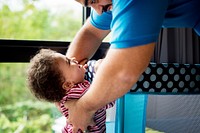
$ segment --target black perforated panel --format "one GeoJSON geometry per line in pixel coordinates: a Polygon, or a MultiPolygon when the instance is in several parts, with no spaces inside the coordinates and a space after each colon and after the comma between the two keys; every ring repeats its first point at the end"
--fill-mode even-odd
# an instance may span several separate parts
{"type": "Polygon", "coordinates": [[[141,76],[138,82],[132,87],[131,92],[141,93],[139,92],[155,93],[159,92],[161,94],[189,94],[195,94],[199,93],[200,95],[200,65],[196,64],[195,65],[189,64],[181,64],[173,63],[175,64],[161,63],[163,64],[150,63],[146,70],[141,76]]]}

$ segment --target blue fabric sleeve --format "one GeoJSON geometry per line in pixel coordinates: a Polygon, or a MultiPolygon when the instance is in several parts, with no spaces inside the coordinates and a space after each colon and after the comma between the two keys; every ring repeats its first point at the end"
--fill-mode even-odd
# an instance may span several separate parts
{"type": "Polygon", "coordinates": [[[111,44],[111,48],[126,48],[135,46],[142,45],[157,41],[160,30],[162,26],[162,24],[166,10],[168,6],[168,0],[125,0],[121,1],[117,0],[113,0],[113,20],[111,25],[112,31],[111,44]]]}
{"type": "Polygon", "coordinates": [[[98,15],[92,8],[91,12],[90,19],[91,24],[97,28],[98,28],[102,30],[110,30],[110,25],[112,18],[112,12],[105,12],[101,15],[98,15]]]}

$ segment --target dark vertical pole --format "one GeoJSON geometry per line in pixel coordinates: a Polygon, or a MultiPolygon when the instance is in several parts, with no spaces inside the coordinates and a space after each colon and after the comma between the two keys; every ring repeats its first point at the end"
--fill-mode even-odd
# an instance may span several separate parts
{"type": "Polygon", "coordinates": [[[83,11],[82,24],[83,25],[89,16],[90,14],[91,8],[87,7],[83,7],[83,11]]]}

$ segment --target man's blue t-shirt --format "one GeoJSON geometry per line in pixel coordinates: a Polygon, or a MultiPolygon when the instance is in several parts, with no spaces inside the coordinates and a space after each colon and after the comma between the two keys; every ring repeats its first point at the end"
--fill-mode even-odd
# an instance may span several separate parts
{"type": "Polygon", "coordinates": [[[200,0],[113,0],[113,10],[108,12],[104,12],[102,15],[98,15],[93,9],[91,12],[90,21],[92,25],[98,28],[103,30],[107,30],[111,29],[111,48],[126,48],[151,43],[157,41],[158,37],[161,27],[170,28],[193,28],[199,36],[200,34],[200,0]]]}

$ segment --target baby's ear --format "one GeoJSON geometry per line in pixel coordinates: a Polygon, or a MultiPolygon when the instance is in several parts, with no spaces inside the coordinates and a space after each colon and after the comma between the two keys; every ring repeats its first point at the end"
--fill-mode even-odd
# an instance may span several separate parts
{"type": "Polygon", "coordinates": [[[64,82],[62,86],[62,87],[64,90],[68,90],[72,88],[73,88],[74,84],[73,82],[64,82]]]}

